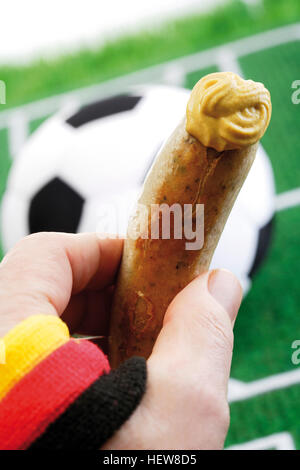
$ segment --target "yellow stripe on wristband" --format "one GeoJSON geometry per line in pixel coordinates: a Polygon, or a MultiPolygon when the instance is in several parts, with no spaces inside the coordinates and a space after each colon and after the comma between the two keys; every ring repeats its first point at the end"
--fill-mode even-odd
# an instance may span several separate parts
{"type": "Polygon", "coordinates": [[[28,318],[8,332],[1,340],[4,345],[5,363],[0,365],[0,399],[2,399],[15,384],[47,356],[56,349],[65,343],[69,340],[69,332],[65,323],[56,316],[48,315],[36,315],[28,318]]]}
{"type": "Polygon", "coordinates": [[[0,340],[0,364],[5,364],[6,360],[5,348],[5,344],[3,340],[1,338],[0,340]]]}

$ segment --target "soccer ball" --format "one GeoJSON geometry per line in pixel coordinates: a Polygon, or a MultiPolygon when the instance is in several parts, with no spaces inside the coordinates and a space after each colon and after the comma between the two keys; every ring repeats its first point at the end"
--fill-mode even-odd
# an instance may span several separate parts
{"type": "MultiPolygon", "coordinates": [[[[5,252],[21,238],[31,233],[42,231],[84,232],[91,231],[107,231],[107,221],[103,215],[104,207],[113,207],[117,209],[117,220],[116,231],[125,234],[130,211],[140,192],[143,182],[160,147],[183,116],[190,91],[180,88],[161,86],[134,87],[129,93],[100,100],[77,109],[71,113],[64,110],[45,121],[28,140],[13,164],[2,204],[1,213],[2,240],[5,252]]],[[[273,213],[274,187],[272,170],[268,158],[260,146],[256,160],[232,211],[214,256],[212,266],[224,267],[236,273],[245,288],[249,287],[250,278],[263,258],[269,243],[273,213]]]]}

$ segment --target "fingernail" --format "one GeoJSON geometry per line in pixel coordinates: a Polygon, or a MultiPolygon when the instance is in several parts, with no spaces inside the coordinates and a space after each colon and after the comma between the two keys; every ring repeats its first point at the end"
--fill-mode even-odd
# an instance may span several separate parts
{"type": "Polygon", "coordinates": [[[236,277],[230,272],[226,270],[222,269],[217,269],[219,270],[214,270],[210,273],[208,281],[208,289],[210,293],[215,299],[227,312],[232,322],[234,322],[236,318],[242,299],[243,294],[241,285],[236,277]]]}

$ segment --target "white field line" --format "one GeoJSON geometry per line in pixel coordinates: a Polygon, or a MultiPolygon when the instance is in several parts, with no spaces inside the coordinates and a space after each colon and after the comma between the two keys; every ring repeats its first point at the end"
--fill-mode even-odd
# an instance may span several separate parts
{"type": "Polygon", "coordinates": [[[224,72],[228,71],[233,72],[243,77],[243,73],[239,64],[237,55],[234,53],[232,49],[225,47],[224,46],[221,52],[220,50],[220,54],[216,57],[216,64],[218,67],[220,71],[224,71],[224,72]]]}
{"type": "Polygon", "coordinates": [[[300,188],[295,188],[297,189],[290,190],[277,195],[275,201],[275,207],[276,211],[279,211],[294,207],[300,204],[300,188]]]}
{"type": "Polygon", "coordinates": [[[8,125],[9,132],[8,135],[10,155],[14,158],[18,153],[21,149],[28,136],[29,130],[29,123],[26,115],[23,110],[18,110],[10,116],[10,119],[8,125]]]}
{"type": "Polygon", "coordinates": [[[242,444],[236,445],[226,448],[226,450],[267,450],[271,449],[280,450],[296,450],[295,444],[293,439],[290,433],[286,432],[281,432],[283,433],[278,433],[274,434],[261,438],[250,441],[242,444]]]}
{"type": "Polygon", "coordinates": [[[300,23],[296,23],[232,42],[224,46],[220,46],[151,67],[96,85],[91,86],[55,96],[6,111],[0,113],[0,128],[6,127],[11,115],[17,110],[22,109],[27,116],[29,120],[37,119],[52,113],[61,107],[63,103],[67,102],[75,97],[79,99],[81,103],[86,103],[93,99],[97,96],[99,99],[114,92],[123,90],[133,85],[155,82],[162,82],[164,78],[169,76],[168,69],[175,70],[183,69],[186,74],[216,64],[217,58],[222,56],[224,50],[231,50],[234,55],[238,57],[259,51],[296,40],[300,40],[300,23]]]}
{"type": "Polygon", "coordinates": [[[235,379],[231,379],[229,383],[228,397],[228,401],[232,403],[249,399],[263,394],[290,387],[294,385],[300,384],[300,368],[294,370],[278,374],[265,378],[247,383],[235,379]]]}

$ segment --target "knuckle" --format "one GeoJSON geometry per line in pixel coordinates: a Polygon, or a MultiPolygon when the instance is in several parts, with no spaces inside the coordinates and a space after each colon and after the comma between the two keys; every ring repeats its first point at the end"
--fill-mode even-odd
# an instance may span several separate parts
{"type": "Polygon", "coordinates": [[[40,232],[31,234],[21,239],[7,252],[0,265],[1,270],[8,267],[6,266],[14,266],[18,261],[18,265],[23,269],[27,261],[28,253],[40,253],[46,250],[47,254],[59,251],[60,244],[58,238],[60,234],[47,232],[40,232]]]}

